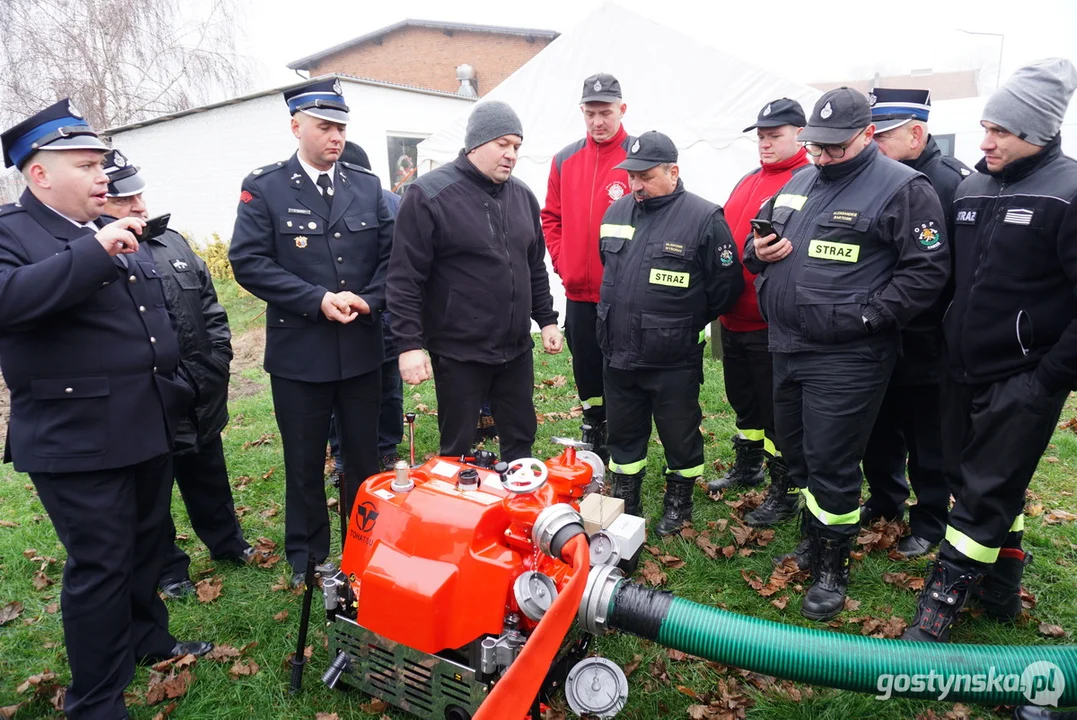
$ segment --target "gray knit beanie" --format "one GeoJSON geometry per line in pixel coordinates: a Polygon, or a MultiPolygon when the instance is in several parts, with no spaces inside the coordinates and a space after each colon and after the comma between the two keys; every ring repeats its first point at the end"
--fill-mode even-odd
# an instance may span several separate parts
{"type": "Polygon", "coordinates": [[[469,152],[481,145],[506,135],[514,134],[523,137],[522,125],[520,119],[511,107],[506,103],[498,101],[487,101],[476,105],[468,119],[465,137],[465,152],[469,152]]]}
{"type": "Polygon", "coordinates": [[[1019,69],[988,99],[983,111],[982,120],[996,124],[1030,143],[1044,147],[1058,134],[1071,97],[1077,87],[1077,68],[1066,58],[1048,58],[1019,69]]]}

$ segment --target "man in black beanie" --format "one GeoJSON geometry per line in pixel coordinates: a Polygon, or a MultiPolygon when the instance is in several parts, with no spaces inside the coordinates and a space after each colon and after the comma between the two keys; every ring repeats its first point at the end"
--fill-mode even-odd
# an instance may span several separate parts
{"type": "Polygon", "coordinates": [[[954,298],[944,318],[944,361],[948,372],[942,383],[942,438],[944,460],[956,499],[937,558],[931,565],[914,620],[903,637],[907,640],[945,642],[965,601],[973,597],[988,617],[1011,621],[1023,612],[1019,592],[1026,555],[1022,548],[1024,494],[1056,426],[1065,401],[1077,384],[1077,162],[1062,153],[1060,127],[1069,101],[1077,86],[1077,70],[1069,60],[1053,57],[1020,69],[988,99],[982,115],[984,159],[975,165],[978,173],[961,182],[954,197],[954,298]]]}
{"type": "Polygon", "coordinates": [[[457,457],[470,451],[476,418],[486,397],[500,433],[500,456],[507,461],[530,456],[537,425],[533,402],[532,319],[540,327],[544,352],[556,354],[563,348],[544,260],[545,248],[537,199],[523,183],[511,177],[524,132],[517,114],[505,102],[487,101],[476,106],[468,120],[464,147],[456,160],[420,177],[405,195],[399,211],[387,279],[387,299],[400,356],[399,365],[403,381],[413,386],[435,377],[441,455],[457,457]]]}

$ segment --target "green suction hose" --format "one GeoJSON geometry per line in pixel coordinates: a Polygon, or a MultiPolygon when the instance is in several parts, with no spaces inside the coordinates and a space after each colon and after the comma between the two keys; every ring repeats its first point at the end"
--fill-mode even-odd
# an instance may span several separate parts
{"type": "Polygon", "coordinates": [[[623,631],[708,660],[780,678],[816,685],[872,694],[884,699],[894,696],[994,705],[1077,705],[1077,646],[1001,646],[921,643],[877,639],[786,625],[752,618],[691,602],[600,572],[581,606],[581,618],[597,631],[612,630],[623,631]]]}

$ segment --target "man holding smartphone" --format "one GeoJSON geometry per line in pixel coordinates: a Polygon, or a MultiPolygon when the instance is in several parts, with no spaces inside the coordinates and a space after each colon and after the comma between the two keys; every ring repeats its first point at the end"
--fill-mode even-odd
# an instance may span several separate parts
{"type": "MultiPolygon", "coordinates": [[[[771,482],[762,505],[744,518],[752,526],[772,525],[794,516],[799,506],[799,488],[790,481],[784,459],[775,441],[773,413],[773,371],[766,323],[760,314],[754,283],[755,275],[744,267],[744,290],[731,310],[720,317],[723,369],[727,397],[735,412],[738,432],[732,439],[736,458],[726,475],[707,484],[709,492],[759,485],[764,481],[764,459],[768,458],[771,482]]],[[[767,103],[759,112],[756,123],[744,131],[756,130],[760,166],[742,179],[733,191],[724,208],[739,254],[743,255],[744,245],[753,235],[753,221],[760,207],[785,185],[795,173],[810,164],[805,151],[797,142],[797,136],[806,121],[802,106],[795,100],[780,98],[767,103]]],[[[760,226],[760,235],[769,235],[769,231],[760,226]]]]}
{"type": "MultiPolygon", "coordinates": [[[[153,257],[179,342],[181,361],[199,389],[193,417],[185,417],[179,423],[174,444],[173,472],[194,531],[207,547],[213,560],[246,564],[257,558],[253,548],[245,541],[235,511],[221,436],[228,419],[227,406],[230,362],[232,358],[231,335],[226,312],[219,302],[207,267],[179,233],[167,228],[168,215],[149,220],[141,239],[153,257]]],[[[150,218],[143,194],[147,186],[139,170],[118,148],[106,153],[104,169],[109,181],[104,214],[118,218],[150,218]]],[[[169,492],[164,565],[160,574],[159,588],[168,599],[194,595],[196,589],[189,576],[190,557],[177,545],[169,492]]]]}
{"type": "Polygon", "coordinates": [[[802,488],[807,512],[799,558],[808,561],[814,579],[802,602],[801,613],[812,620],[828,620],[841,611],[848,583],[849,552],[860,527],[860,461],[900,347],[900,331],[908,322],[933,304],[949,278],[950,262],[943,212],[927,177],[882,155],[873,141],[874,129],[867,97],[844,86],[822,95],[799,139],[816,160],[815,166],[797,174],[759,212],[773,223],[776,234],[754,239],[746,248],[745,265],[761,276],[756,280],[760,309],[770,328],[769,345],[774,357],[776,430],[794,482],[802,488]]]}

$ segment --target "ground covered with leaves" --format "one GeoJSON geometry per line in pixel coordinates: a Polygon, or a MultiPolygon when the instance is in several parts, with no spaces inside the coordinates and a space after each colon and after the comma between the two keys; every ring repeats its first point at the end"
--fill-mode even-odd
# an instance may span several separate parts
{"type": "MultiPolygon", "coordinates": [[[[261,371],[261,306],[227,280],[218,288],[231,317],[237,350],[230,407],[232,418],[223,435],[235,501],[246,536],[261,550],[258,565],[240,568],[214,563],[190,528],[178,491],[173,494],[173,511],[198,589],[197,597],[170,604],[172,632],[179,638],[212,640],[218,648],[203,659],[179,658],[140,669],[127,694],[131,715],[140,720],[199,718],[282,718],[400,720],[410,716],[359,693],[329,691],[318,680],[328,663],[324,630],[314,622],[306,651],[310,659],[302,694],[288,696],[289,658],[296,645],[302,597],[287,587],[288,567],[283,559],[284,481],[281,451],[266,375],[261,371]]],[[[741,518],[763,498],[757,490],[709,499],[701,486],[696,490],[696,525],[667,540],[650,539],[636,579],[694,601],[777,622],[881,638],[898,637],[913,613],[926,561],[902,561],[894,552],[901,525],[879,525],[862,531],[852,565],[850,589],[844,612],[826,626],[801,618],[798,605],[807,584],[794,565],[772,566],[772,556],[790,551],[796,542],[795,522],[770,530],[750,529],[741,518]]],[[[894,699],[882,702],[871,696],[792,683],[699,659],[627,635],[599,637],[591,649],[620,663],[629,677],[630,699],[619,717],[641,720],[655,718],[783,720],[815,718],[948,719],[1009,717],[1003,709],[894,699]]],[[[69,675],[58,608],[64,551],[27,477],[6,466],[0,471],[0,719],[56,718],[69,675]]],[[[1003,644],[1069,644],[1077,627],[1077,501],[1077,408],[1072,398],[1029,492],[1026,546],[1036,557],[1026,574],[1025,613],[1015,625],[1001,625],[966,612],[953,634],[956,642],[1003,644]]],[[[571,381],[570,357],[537,355],[535,395],[540,424],[535,454],[547,458],[559,449],[548,440],[555,435],[579,435],[580,412],[571,381]]],[[[704,482],[721,473],[732,458],[733,415],[724,395],[720,363],[707,359],[702,398],[708,469],[704,482]]],[[[405,409],[418,412],[417,453],[422,457],[437,450],[436,403],[431,383],[405,392],[405,409]]],[[[645,493],[645,515],[660,513],[662,454],[654,438],[645,493]]],[[[571,716],[562,700],[547,712],[548,720],[571,716]]]]}

